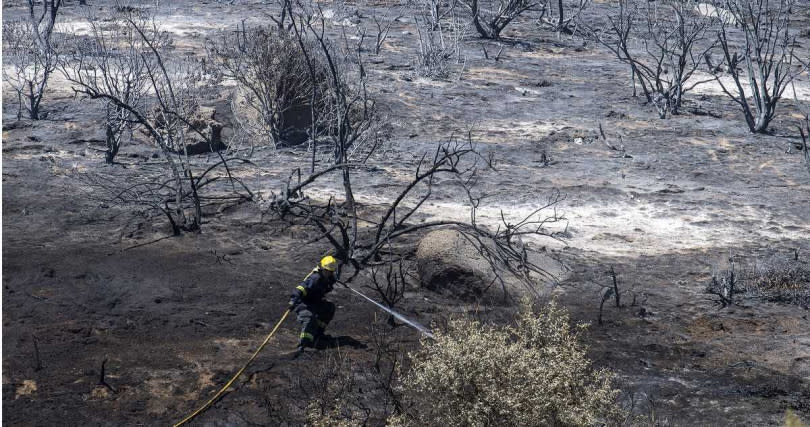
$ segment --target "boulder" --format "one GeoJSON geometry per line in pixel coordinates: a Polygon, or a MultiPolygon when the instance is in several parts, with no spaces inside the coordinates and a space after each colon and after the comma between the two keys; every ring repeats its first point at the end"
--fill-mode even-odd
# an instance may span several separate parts
{"type": "MultiPolygon", "coordinates": [[[[185,152],[190,155],[196,155],[219,151],[227,148],[222,139],[223,124],[217,120],[216,116],[217,110],[213,107],[200,107],[192,116],[187,118],[189,126],[184,126],[185,147],[175,145],[168,148],[177,153],[181,153],[185,152]]],[[[152,109],[151,114],[154,119],[154,127],[164,132],[167,124],[157,106],[152,109]]],[[[147,136],[151,136],[144,129],[140,130],[147,136]]]]}
{"type": "Polygon", "coordinates": [[[431,232],[421,239],[416,254],[417,267],[422,285],[429,289],[465,300],[476,300],[489,293],[487,287],[494,277],[487,263],[475,247],[458,231],[446,229],[431,232]]]}
{"type": "Polygon", "coordinates": [[[222,130],[224,126],[216,118],[216,109],[212,108],[201,107],[200,110],[190,122],[194,129],[186,129],[186,136],[188,140],[185,147],[186,151],[189,155],[196,155],[219,151],[225,149],[226,147],[222,140],[222,130]],[[198,131],[206,135],[206,138],[202,138],[198,131]]]}
{"type": "MultiPolygon", "coordinates": [[[[443,229],[429,233],[421,239],[416,254],[416,262],[422,286],[437,292],[465,301],[481,301],[489,303],[504,303],[517,299],[530,292],[525,285],[506,271],[499,272],[505,283],[505,289],[501,286],[489,264],[476,247],[460,232],[450,229],[443,229]]],[[[565,269],[560,263],[542,254],[531,253],[531,261],[548,271],[553,277],[538,278],[539,287],[535,289],[536,293],[544,294],[549,290],[549,286],[561,278],[565,269]]]]}

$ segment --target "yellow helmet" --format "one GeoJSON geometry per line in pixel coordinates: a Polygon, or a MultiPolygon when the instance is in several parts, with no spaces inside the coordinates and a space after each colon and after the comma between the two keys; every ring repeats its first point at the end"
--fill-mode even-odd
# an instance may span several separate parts
{"type": "Polygon", "coordinates": [[[332,272],[336,271],[338,265],[338,261],[332,256],[327,256],[323,258],[322,258],[319,265],[321,269],[327,270],[332,272]]]}

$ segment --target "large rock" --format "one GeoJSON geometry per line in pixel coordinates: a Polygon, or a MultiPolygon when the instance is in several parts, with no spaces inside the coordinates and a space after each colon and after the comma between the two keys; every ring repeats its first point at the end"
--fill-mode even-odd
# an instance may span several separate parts
{"type": "Polygon", "coordinates": [[[222,131],[224,126],[216,118],[216,109],[212,108],[201,107],[197,114],[190,122],[194,129],[186,129],[186,136],[188,139],[186,145],[186,152],[190,155],[196,155],[219,151],[225,149],[226,147],[222,140],[222,131]],[[204,138],[200,137],[199,132],[207,136],[204,138]]]}
{"type": "MultiPolygon", "coordinates": [[[[186,153],[190,155],[196,155],[219,151],[227,148],[222,139],[222,133],[224,125],[216,119],[216,108],[210,107],[200,107],[192,116],[187,118],[189,126],[184,126],[185,146],[170,146],[169,149],[177,153],[186,153]]],[[[151,113],[155,118],[154,123],[155,127],[165,132],[167,124],[159,110],[158,107],[154,107],[151,113]]],[[[144,130],[141,131],[147,136],[151,136],[144,130]]]]}
{"type": "Polygon", "coordinates": [[[495,275],[484,265],[486,261],[472,244],[460,233],[454,230],[442,229],[427,234],[420,242],[416,254],[417,266],[422,285],[432,290],[461,298],[466,300],[482,298],[487,291],[487,286],[495,275]]]}
{"type": "MultiPolygon", "coordinates": [[[[464,301],[482,301],[490,303],[505,303],[531,291],[524,284],[505,271],[498,272],[505,281],[505,289],[497,279],[489,263],[474,245],[460,232],[448,229],[443,229],[429,233],[420,241],[416,255],[417,266],[422,285],[427,288],[464,301]]],[[[532,254],[532,262],[549,271],[558,280],[565,269],[560,263],[541,254],[532,254]]],[[[542,294],[548,290],[547,286],[556,279],[547,276],[538,280],[541,286],[533,291],[542,294]]]]}

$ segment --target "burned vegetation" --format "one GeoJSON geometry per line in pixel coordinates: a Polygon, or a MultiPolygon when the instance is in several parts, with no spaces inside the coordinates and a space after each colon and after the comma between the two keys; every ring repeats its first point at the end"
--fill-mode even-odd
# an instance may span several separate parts
{"type": "Polygon", "coordinates": [[[140,423],[251,425],[564,425],[769,424],[810,418],[807,312],[810,307],[810,267],[807,263],[810,202],[810,77],[810,10],[798,0],[637,1],[539,0],[422,0],[403,2],[277,0],[193,2],[27,0],[3,3],[4,107],[3,179],[4,422],[17,425],[140,423]],[[329,315],[301,305],[314,285],[327,286],[329,315]]]}

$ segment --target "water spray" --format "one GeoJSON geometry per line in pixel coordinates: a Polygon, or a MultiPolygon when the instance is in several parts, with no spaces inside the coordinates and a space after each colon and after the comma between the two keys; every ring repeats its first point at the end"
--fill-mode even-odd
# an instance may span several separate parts
{"type": "Polygon", "coordinates": [[[343,282],[338,282],[351,291],[388,313],[401,322],[410,326],[429,338],[434,339],[433,335],[429,329],[415,321],[409,319],[389,307],[387,307],[374,300],[343,282]]]}

